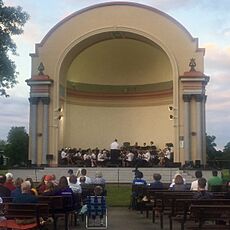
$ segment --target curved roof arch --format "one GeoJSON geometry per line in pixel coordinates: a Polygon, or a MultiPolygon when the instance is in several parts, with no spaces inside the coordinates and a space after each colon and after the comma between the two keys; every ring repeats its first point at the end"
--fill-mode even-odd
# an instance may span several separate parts
{"type": "Polygon", "coordinates": [[[45,45],[44,44],[49,38],[53,33],[56,30],[61,26],[71,19],[84,13],[85,12],[98,8],[109,6],[118,5],[125,6],[131,6],[145,9],[156,13],[161,15],[169,20],[175,24],[176,26],[181,28],[187,35],[191,40],[194,40],[195,39],[187,29],[180,23],[172,17],[169,15],[153,7],[138,3],[130,2],[106,2],[108,3],[103,3],[97,4],[84,8],[73,13],[63,19],[59,22],[53,27],[51,28],[42,40],[38,45],[41,46],[45,45]]]}

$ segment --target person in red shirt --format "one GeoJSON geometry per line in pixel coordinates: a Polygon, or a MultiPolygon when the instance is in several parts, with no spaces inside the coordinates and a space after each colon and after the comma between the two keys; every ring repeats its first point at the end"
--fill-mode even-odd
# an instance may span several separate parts
{"type": "Polygon", "coordinates": [[[11,191],[15,190],[16,189],[16,185],[15,187],[13,179],[13,174],[11,173],[6,173],[5,177],[6,175],[6,181],[4,185],[6,187],[11,191]]]}

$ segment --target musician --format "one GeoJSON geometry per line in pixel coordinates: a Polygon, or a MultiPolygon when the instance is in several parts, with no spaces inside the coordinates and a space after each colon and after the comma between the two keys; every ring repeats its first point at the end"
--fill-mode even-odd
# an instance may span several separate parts
{"type": "Polygon", "coordinates": [[[128,167],[129,167],[133,166],[134,154],[132,151],[128,151],[126,154],[125,162],[125,166],[128,167]]]}
{"type": "Polygon", "coordinates": [[[148,166],[151,158],[151,155],[149,150],[146,150],[143,154],[143,162],[145,166],[148,166]]]}

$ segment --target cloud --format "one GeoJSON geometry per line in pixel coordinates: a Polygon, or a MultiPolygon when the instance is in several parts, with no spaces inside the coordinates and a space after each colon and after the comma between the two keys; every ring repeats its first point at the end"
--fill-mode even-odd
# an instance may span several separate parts
{"type": "Polygon", "coordinates": [[[11,127],[16,126],[21,126],[26,127],[27,131],[28,130],[29,112],[29,104],[28,99],[20,97],[11,97],[7,98],[3,97],[0,97],[0,105],[1,109],[0,118],[0,125],[1,129],[0,134],[0,139],[6,139],[6,137],[11,127]]]}

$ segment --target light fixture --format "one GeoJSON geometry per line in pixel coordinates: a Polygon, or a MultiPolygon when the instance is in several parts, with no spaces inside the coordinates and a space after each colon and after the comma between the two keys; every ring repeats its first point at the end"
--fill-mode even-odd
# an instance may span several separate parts
{"type": "Polygon", "coordinates": [[[177,117],[170,114],[169,117],[170,121],[171,120],[177,119],[177,117]]]}
{"type": "Polygon", "coordinates": [[[168,110],[171,111],[173,110],[173,106],[168,106],[168,110]]]}
{"type": "Polygon", "coordinates": [[[63,115],[60,115],[56,117],[55,116],[55,120],[61,120],[63,117],[63,115]]]}
{"type": "Polygon", "coordinates": [[[58,108],[57,108],[53,111],[58,112],[62,112],[62,108],[60,107],[58,108]]]}

